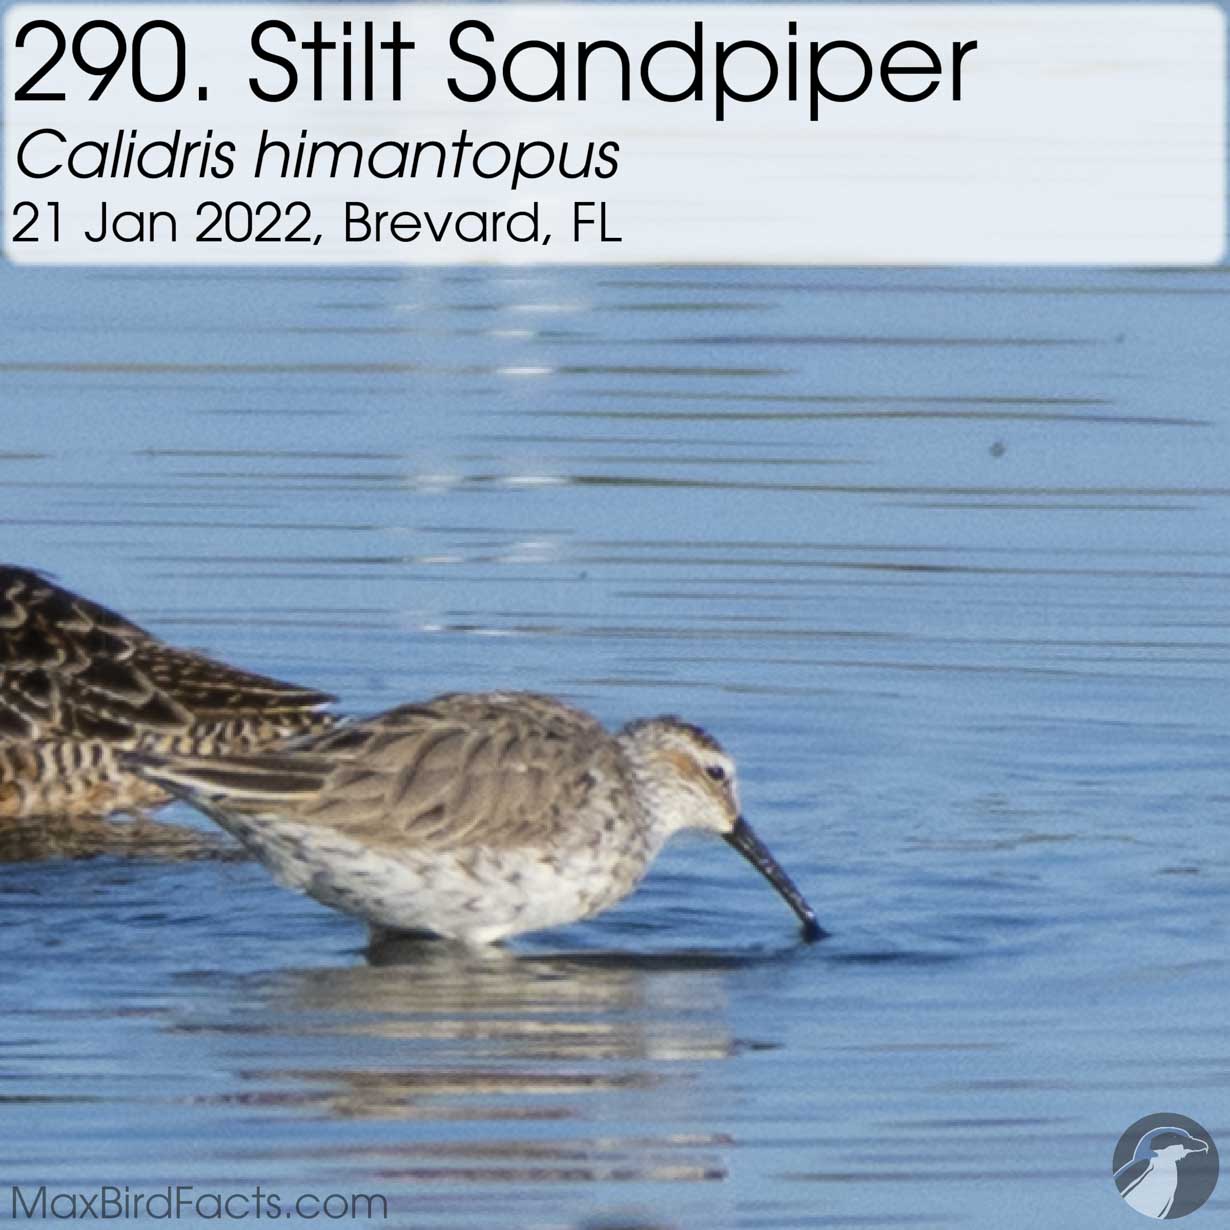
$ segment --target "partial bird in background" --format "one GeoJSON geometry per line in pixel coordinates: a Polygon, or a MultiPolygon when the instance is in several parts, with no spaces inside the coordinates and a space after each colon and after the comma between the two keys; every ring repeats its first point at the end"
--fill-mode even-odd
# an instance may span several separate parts
{"type": "Polygon", "coordinates": [[[170,792],[125,768],[120,756],[133,751],[183,755],[229,754],[279,747],[288,739],[328,729],[335,719],[320,709],[335,699],[328,694],[234,668],[198,652],[172,647],[113,611],[66,590],[35,570],[0,564],[0,831],[6,821],[102,816],[115,811],[144,811],[169,801],[170,792]]]}

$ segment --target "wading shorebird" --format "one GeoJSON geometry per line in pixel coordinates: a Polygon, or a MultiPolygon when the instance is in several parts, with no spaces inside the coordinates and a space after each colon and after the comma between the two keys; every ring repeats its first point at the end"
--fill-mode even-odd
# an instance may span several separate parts
{"type": "Polygon", "coordinates": [[[260,748],[331,725],[334,718],[318,710],[333,697],[230,667],[196,652],[171,647],[114,612],[70,592],[32,570],[0,564],[0,822],[41,817],[101,816],[110,812],[141,810],[167,802],[170,794],[120,764],[125,751],[213,754],[260,748]]]}
{"type": "Polygon", "coordinates": [[[183,797],[244,843],[282,884],[366,921],[375,941],[390,934],[424,932],[477,945],[597,915],[632,892],[671,834],[688,827],[719,833],[769,880],[799,917],[807,941],[825,935],[807,901],[741,816],[733,762],[705,731],[671,716],[635,721],[611,735],[596,719],[551,697],[529,693],[448,694],[304,738],[277,752],[202,756],[141,752],[127,759],[157,787],[183,797]]]}

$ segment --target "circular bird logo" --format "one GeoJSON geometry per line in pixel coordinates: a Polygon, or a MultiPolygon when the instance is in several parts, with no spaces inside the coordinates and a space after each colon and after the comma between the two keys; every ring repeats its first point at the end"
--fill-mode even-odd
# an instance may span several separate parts
{"type": "Polygon", "coordinates": [[[1156,1219],[1170,1219],[1184,1217],[1201,1207],[1208,1199],[1217,1183],[1219,1168],[1218,1152],[1211,1134],[1197,1122],[1185,1116],[1172,1113],[1155,1113],[1135,1121],[1120,1137],[1112,1161],[1113,1180],[1123,1201],[1142,1215],[1156,1219]]]}

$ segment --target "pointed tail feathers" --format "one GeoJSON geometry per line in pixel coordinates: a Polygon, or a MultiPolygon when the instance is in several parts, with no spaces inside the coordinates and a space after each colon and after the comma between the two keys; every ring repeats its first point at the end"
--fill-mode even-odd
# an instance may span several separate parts
{"type": "Polygon", "coordinates": [[[180,756],[143,752],[131,752],[122,757],[125,767],[169,792],[190,802],[209,801],[239,810],[252,806],[266,806],[277,800],[301,799],[319,791],[333,766],[326,758],[306,753],[271,752],[217,756],[180,756]]]}

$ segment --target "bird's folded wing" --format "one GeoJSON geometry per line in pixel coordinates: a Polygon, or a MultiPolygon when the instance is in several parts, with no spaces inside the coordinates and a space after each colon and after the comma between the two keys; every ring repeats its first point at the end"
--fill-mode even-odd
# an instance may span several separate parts
{"type": "Polygon", "coordinates": [[[212,757],[140,756],[133,763],[151,780],[209,809],[327,828],[374,847],[441,851],[479,844],[496,849],[539,843],[557,826],[567,826],[596,789],[611,786],[619,777],[618,751],[596,721],[556,703],[529,698],[510,704],[507,696],[444,697],[424,705],[409,705],[372,719],[344,724],[324,735],[309,737],[280,752],[212,757]]]}

